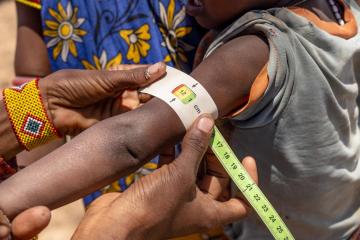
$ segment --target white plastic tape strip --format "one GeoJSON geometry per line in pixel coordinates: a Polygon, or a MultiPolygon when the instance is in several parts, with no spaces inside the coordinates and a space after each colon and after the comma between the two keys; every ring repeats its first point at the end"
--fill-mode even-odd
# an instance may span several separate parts
{"type": "Polygon", "coordinates": [[[218,110],[216,105],[212,98],[202,85],[190,76],[174,68],[167,66],[167,73],[165,77],[140,91],[142,92],[157,97],[165,102],[176,112],[187,130],[199,116],[206,113],[212,115],[213,119],[218,119],[218,110]]]}

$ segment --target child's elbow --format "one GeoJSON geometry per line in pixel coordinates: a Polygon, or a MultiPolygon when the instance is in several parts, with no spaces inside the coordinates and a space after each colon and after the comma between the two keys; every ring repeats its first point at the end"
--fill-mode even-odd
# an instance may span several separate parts
{"type": "Polygon", "coordinates": [[[135,170],[143,164],[144,160],[141,156],[143,155],[141,151],[135,146],[132,140],[132,136],[134,136],[133,130],[137,127],[132,125],[134,124],[124,121],[116,122],[116,117],[99,123],[98,132],[101,132],[101,138],[104,138],[99,142],[103,145],[104,153],[108,158],[106,161],[111,161],[107,164],[113,165],[114,169],[117,169],[122,172],[122,171],[131,169],[135,170]]]}

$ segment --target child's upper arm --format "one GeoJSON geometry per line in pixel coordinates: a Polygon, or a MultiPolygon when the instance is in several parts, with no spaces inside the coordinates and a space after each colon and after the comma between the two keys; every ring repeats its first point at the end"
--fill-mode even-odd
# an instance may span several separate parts
{"type": "MultiPolygon", "coordinates": [[[[225,44],[204,60],[195,70],[191,75],[204,85],[215,101],[219,110],[219,116],[223,117],[244,106],[254,86],[254,81],[267,63],[269,58],[269,47],[266,40],[256,35],[247,35],[236,38],[225,44]]],[[[265,88],[259,90],[264,92],[265,88]]]]}
{"type": "Polygon", "coordinates": [[[48,58],[47,49],[45,44],[43,40],[40,11],[37,9],[19,3],[16,4],[17,9],[18,21],[18,32],[16,52],[15,61],[15,67],[16,75],[20,76],[31,77],[41,77],[47,75],[51,72],[50,62],[48,58]]]}
{"type": "MultiPolygon", "coordinates": [[[[249,35],[236,38],[225,44],[208,57],[195,69],[191,75],[205,87],[215,101],[219,111],[219,117],[224,117],[245,106],[250,93],[253,89],[253,83],[268,61],[269,57],[269,48],[266,42],[261,37],[254,35],[249,35]]],[[[136,157],[141,162],[145,160],[149,156],[153,155],[153,150],[157,149],[170,139],[179,139],[180,136],[175,136],[181,132],[179,128],[179,121],[173,121],[175,112],[165,104],[160,104],[158,99],[154,99],[150,104],[146,104],[140,112],[138,117],[132,117],[127,121],[130,125],[127,132],[129,136],[126,139],[126,146],[136,157]],[[167,116],[160,117],[163,112],[167,112],[167,116]],[[158,129],[162,129],[167,131],[158,131],[158,129]],[[139,134],[134,134],[135,130],[139,134]],[[149,146],[148,148],[143,146],[149,146]]],[[[265,85],[263,92],[267,89],[265,85]]]]}

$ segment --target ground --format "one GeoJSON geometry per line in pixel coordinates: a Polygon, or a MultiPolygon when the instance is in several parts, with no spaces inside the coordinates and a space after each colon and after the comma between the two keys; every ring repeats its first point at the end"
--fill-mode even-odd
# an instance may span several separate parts
{"type": "MultiPolygon", "coordinates": [[[[0,34],[1,38],[0,51],[0,87],[6,86],[14,76],[13,64],[14,60],[14,55],[16,36],[16,19],[14,1],[8,0],[0,0],[0,34]]],[[[80,200],[72,204],[55,211],[53,211],[53,217],[50,225],[40,236],[40,240],[63,240],[70,239],[72,233],[75,229],[83,214],[83,208],[80,200]]]]}

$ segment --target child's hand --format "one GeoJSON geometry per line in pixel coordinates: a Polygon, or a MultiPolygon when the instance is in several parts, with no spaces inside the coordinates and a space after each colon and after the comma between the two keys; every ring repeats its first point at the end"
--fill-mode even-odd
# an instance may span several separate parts
{"type": "MultiPolygon", "coordinates": [[[[143,177],[122,194],[117,193],[106,195],[95,201],[88,211],[73,238],[77,240],[82,239],[90,240],[95,239],[163,239],[207,230],[214,227],[222,226],[245,217],[248,211],[248,204],[238,199],[231,199],[225,202],[218,201],[210,194],[199,189],[196,184],[199,165],[207,148],[214,122],[207,117],[203,117],[194,124],[185,137],[183,143],[183,149],[181,155],[171,163],[160,168],[150,175],[143,177]]],[[[244,164],[245,168],[252,172],[252,176],[256,176],[256,166],[253,158],[248,158],[244,164]]]]}
{"type": "Polygon", "coordinates": [[[39,85],[47,109],[57,130],[63,135],[74,135],[102,120],[109,117],[120,113],[127,109],[121,108],[123,99],[118,97],[126,90],[134,90],[145,86],[158,79],[165,74],[166,67],[162,62],[148,67],[140,67],[130,70],[106,71],[98,71],[66,70],[60,71],[40,80],[39,85]]]}

